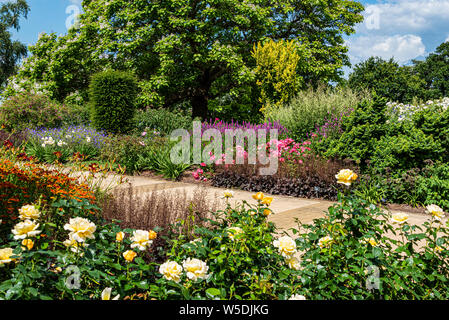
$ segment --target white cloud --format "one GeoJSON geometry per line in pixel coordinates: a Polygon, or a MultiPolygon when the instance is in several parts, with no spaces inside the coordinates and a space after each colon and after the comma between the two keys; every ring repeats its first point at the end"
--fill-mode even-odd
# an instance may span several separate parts
{"type": "Polygon", "coordinates": [[[421,37],[411,34],[405,35],[381,36],[369,37],[371,36],[362,36],[351,38],[346,43],[349,49],[349,55],[352,63],[355,64],[372,56],[378,56],[387,59],[394,58],[398,63],[403,63],[422,55],[426,54],[426,48],[421,37]]]}
{"type": "Polygon", "coordinates": [[[445,40],[445,42],[448,42],[449,40],[449,34],[445,40]]]}
{"type": "MultiPolygon", "coordinates": [[[[421,32],[432,31],[438,26],[442,27],[444,26],[449,27],[449,0],[392,0],[385,3],[374,4],[366,6],[366,11],[364,15],[367,20],[374,15],[378,15],[379,21],[379,32],[388,33],[394,32],[397,33],[411,33],[415,34],[421,32]]],[[[358,25],[357,32],[366,32],[373,31],[366,22],[358,25]]]]}

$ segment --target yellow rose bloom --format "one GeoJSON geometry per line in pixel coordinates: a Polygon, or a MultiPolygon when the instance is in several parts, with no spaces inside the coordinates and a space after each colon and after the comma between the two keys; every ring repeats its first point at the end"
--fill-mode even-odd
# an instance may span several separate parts
{"type": "Polygon", "coordinates": [[[263,215],[266,216],[268,216],[272,213],[270,209],[264,209],[263,211],[263,215]]]}
{"type": "Polygon", "coordinates": [[[237,227],[232,227],[228,228],[228,235],[231,240],[235,240],[235,236],[240,235],[238,234],[243,234],[244,231],[241,228],[237,227]]]}
{"type": "Polygon", "coordinates": [[[165,279],[170,280],[175,282],[179,282],[180,281],[180,277],[183,270],[182,266],[177,263],[178,262],[172,261],[168,261],[166,262],[160,266],[159,271],[165,278],[165,279]]]}
{"type": "Polygon", "coordinates": [[[332,237],[328,236],[324,236],[326,237],[323,237],[319,239],[318,244],[321,247],[319,248],[324,248],[332,243],[333,240],[332,237]]]}
{"type": "Polygon", "coordinates": [[[69,223],[64,225],[64,229],[70,231],[69,237],[79,242],[83,242],[87,239],[95,239],[94,232],[96,231],[96,227],[94,223],[85,218],[78,217],[76,218],[70,218],[69,223]]]}
{"type": "MultiPolygon", "coordinates": [[[[111,294],[112,292],[112,288],[106,288],[102,291],[101,295],[101,299],[104,300],[111,300],[111,294]]],[[[112,299],[113,300],[118,300],[120,296],[121,295],[118,295],[112,299]]]]}
{"type": "Polygon", "coordinates": [[[356,173],[349,169],[341,169],[338,174],[335,176],[337,180],[337,183],[343,184],[348,186],[352,185],[350,184],[355,181],[358,177],[356,173]]]}
{"type": "Polygon", "coordinates": [[[254,195],[252,195],[253,199],[254,199],[258,201],[262,201],[264,197],[264,194],[261,192],[259,192],[254,195]]]}
{"type": "Polygon", "coordinates": [[[155,231],[151,230],[149,232],[149,239],[152,240],[156,239],[157,237],[157,233],[155,231]]]}
{"type": "Polygon", "coordinates": [[[204,279],[207,277],[207,273],[209,268],[205,262],[195,258],[194,259],[188,258],[183,262],[183,267],[186,272],[187,277],[190,279],[195,281],[199,279],[204,279]]]}
{"type": "Polygon", "coordinates": [[[394,224],[398,224],[400,225],[404,223],[408,220],[409,216],[405,213],[397,213],[392,215],[391,222],[394,224]]]}
{"type": "Polygon", "coordinates": [[[25,239],[22,242],[23,247],[24,245],[24,249],[26,249],[31,250],[34,246],[34,242],[30,239],[25,239]]]}
{"type": "Polygon", "coordinates": [[[436,205],[433,205],[433,204],[426,207],[427,212],[432,215],[433,218],[438,221],[442,221],[440,220],[444,217],[444,213],[443,209],[436,205]]]}
{"type": "Polygon", "coordinates": [[[127,262],[132,262],[137,255],[137,253],[131,250],[128,250],[123,253],[123,256],[127,262]]]}
{"type": "Polygon", "coordinates": [[[13,249],[11,248],[3,248],[5,249],[0,249],[0,265],[4,264],[9,263],[15,260],[10,257],[13,255],[13,249]]]}
{"type": "Polygon", "coordinates": [[[271,202],[273,201],[273,197],[264,197],[261,202],[261,203],[265,205],[270,206],[271,202]]]}
{"type": "Polygon", "coordinates": [[[371,244],[371,246],[375,247],[375,246],[379,245],[378,244],[375,240],[374,238],[369,238],[367,239],[362,239],[361,242],[366,244],[367,243],[371,244]]]}
{"type": "Polygon", "coordinates": [[[38,209],[33,205],[24,205],[26,206],[22,206],[19,210],[19,218],[22,220],[35,220],[39,218],[40,217],[40,213],[38,209]]]}
{"type": "Polygon", "coordinates": [[[147,247],[151,246],[152,242],[150,239],[150,235],[149,231],[143,230],[135,230],[133,233],[132,237],[129,239],[132,241],[131,248],[136,248],[136,247],[141,251],[143,251],[147,249],[147,247]]]}
{"type": "Polygon", "coordinates": [[[300,264],[299,260],[295,257],[291,256],[285,260],[286,263],[289,267],[290,268],[294,270],[299,270],[300,268],[300,264]]]}
{"type": "Polygon", "coordinates": [[[230,199],[228,198],[233,198],[234,196],[234,192],[231,190],[225,190],[223,194],[223,197],[221,198],[230,199]]]}
{"type": "Polygon", "coordinates": [[[12,229],[12,233],[14,234],[14,239],[16,240],[23,239],[35,236],[40,233],[41,233],[41,231],[36,229],[40,226],[38,224],[31,220],[26,220],[24,221],[19,223],[15,225],[14,229],[12,229]]]}
{"type": "Polygon", "coordinates": [[[287,236],[283,236],[278,239],[273,241],[273,246],[277,248],[278,248],[279,252],[283,257],[287,258],[291,258],[291,257],[295,252],[296,254],[296,243],[291,237],[287,236]]]}
{"type": "Polygon", "coordinates": [[[124,240],[125,234],[124,232],[118,232],[116,235],[116,242],[122,242],[124,240]]]}
{"type": "Polygon", "coordinates": [[[62,243],[67,247],[70,248],[71,251],[75,253],[82,253],[83,255],[82,248],[89,247],[87,246],[89,245],[84,242],[79,242],[74,239],[70,238],[66,240],[62,243]]]}

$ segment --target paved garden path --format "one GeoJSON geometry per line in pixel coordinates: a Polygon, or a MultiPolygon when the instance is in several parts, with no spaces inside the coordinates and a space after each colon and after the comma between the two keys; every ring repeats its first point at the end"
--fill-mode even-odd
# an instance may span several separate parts
{"type": "MultiPolygon", "coordinates": [[[[276,214],[269,216],[269,220],[276,224],[277,228],[281,230],[287,230],[293,227],[297,227],[296,218],[303,223],[312,223],[314,219],[324,217],[326,210],[334,203],[329,201],[311,199],[307,199],[285,196],[275,195],[272,203],[270,207],[276,214]]],[[[114,188],[123,188],[131,185],[137,193],[144,195],[153,192],[160,192],[160,191],[177,193],[186,192],[187,195],[192,194],[200,186],[197,184],[192,184],[180,182],[173,182],[140,176],[126,176],[127,182],[117,186],[114,188]]],[[[234,197],[230,202],[240,202],[244,200],[250,203],[255,203],[251,196],[255,193],[238,190],[234,190],[234,197]]],[[[429,217],[424,214],[416,213],[409,213],[409,223],[419,225],[427,221],[429,217]]],[[[212,187],[205,187],[207,192],[207,197],[216,199],[222,197],[224,189],[212,187]]],[[[105,182],[110,186],[114,185],[114,176],[105,182]]]]}

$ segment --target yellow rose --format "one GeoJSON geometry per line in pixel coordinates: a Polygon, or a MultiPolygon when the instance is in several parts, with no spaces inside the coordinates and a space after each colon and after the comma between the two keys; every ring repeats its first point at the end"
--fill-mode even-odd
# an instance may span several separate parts
{"type": "Polygon", "coordinates": [[[10,257],[13,255],[13,249],[11,248],[3,248],[5,249],[0,249],[0,265],[4,264],[9,263],[15,260],[10,257]]]}
{"type": "Polygon", "coordinates": [[[290,268],[294,270],[299,270],[300,268],[300,264],[299,260],[295,257],[291,256],[292,257],[286,258],[286,263],[289,267],[290,268]]]}
{"type": "Polygon", "coordinates": [[[273,242],[273,246],[277,248],[278,248],[279,252],[283,257],[287,258],[291,258],[291,257],[295,252],[296,254],[296,243],[291,237],[287,236],[283,236],[273,242]]]}
{"type": "Polygon", "coordinates": [[[137,253],[131,250],[128,250],[123,253],[123,256],[127,262],[132,262],[137,255],[137,253]]]}
{"type": "Polygon", "coordinates": [[[236,235],[243,234],[244,231],[239,227],[231,227],[229,228],[228,229],[228,235],[231,240],[234,240],[236,235]]]}
{"type": "Polygon", "coordinates": [[[444,217],[444,213],[443,209],[436,205],[433,204],[426,207],[428,213],[432,215],[432,217],[436,219],[438,221],[442,221],[440,220],[444,217]]]}
{"type": "Polygon", "coordinates": [[[343,184],[348,186],[352,185],[350,184],[355,181],[358,177],[356,173],[349,169],[341,169],[338,174],[335,176],[337,180],[337,183],[343,184]]]}
{"type": "Polygon", "coordinates": [[[264,209],[263,214],[264,216],[268,216],[272,213],[270,209],[264,209]]]}
{"type": "Polygon", "coordinates": [[[152,240],[156,239],[157,237],[157,233],[155,231],[151,230],[149,232],[149,239],[152,240]]]}
{"type": "Polygon", "coordinates": [[[160,266],[159,271],[165,278],[165,279],[170,280],[175,282],[179,282],[180,281],[180,277],[183,270],[182,266],[177,263],[178,262],[172,261],[168,261],[166,262],[160,266]]]}
{"type": "Polygon", "coordinates": [[[234,197],[234,192],[231,190],[225,190],[223,194],[223,197],[222,198],[228,199],[234,197]]]}
{"type": "Polygon", "coordinates": [[[24,205],[26,206],[22,206],[19,210],[19,218],[22,220],[29,220],[27,219],[35,220],[39,218],[40,217],[40,213],[38,209],[33,205],[24,205]]]}
{"type": "MultiPolygon", "coordinates": [[[[112,288],[106,288],[102,291],[101,295],[101,299],[104,300],[111,300],[111,294],[112,292],[112,288]]],[[[120,296],[121,295],[118,295],[112,299],[113,300],[118,300],[120,296]]]]}
{"type": "Polygon", "coordinates": [[[82,256],[84,254],[82,248],[86,248],[89,245],[84,242],[79,242],[72,238],[70,238],[66,240],[62,243],[67,247],[70,248],[71,251],[75,253],[81,253],[82,256]]]}
{"type": "Polygon", "coordinates": [[[25,239],[22,242],[23,247],[24,245],[24,249],[26,249],[31,250],[34,246],[34,242],[30,239],[25,239]]]}
{"type": "Polygon", "coordinates": [[[264,194],[261,192],[259,192],[252,196],[253,198],[254,199],[258,201],[262,201],[264,197],[264,194]]]}
{"type": "Polygon", "coordinates": [[[150,232],[145,230],[135,230],[133,233],[132,237],[129,239],[132,241],[131,248],[136,248],[136,246],[139,250],[143,251],[147,249],[147,247],[151,246],[152,242],[152,240],[150,240],[150,232]]]}
{"type": "Polygon", "coordinates": [[[271,202],[273,201],[273,197],[264,197],[261,202],[261,203],[265,205],[270,206],[271,202]]]}
{"type": "Polygon", "coordinates": [[[125,234],[124,232],[118,232],[116,235],[116,241],[118,242],[122,242],[124,240],[125,234]]]}
{"type": "Polygon", "coordinates": [[[64,229],[70,231],[69,237],[79,242],[83,242],[87,239],[95,239],[94,232],[96,231],[96,227],[94,223],[85,218],[78,217],[76,218],[70,218],[69,223],[64,225],[64,229]]]}
{"type": "Polygon", "coordinates": [[[17,240],[35,236],[40,233],[41,233],[41,231],[36,229],[40,226],[33,221],[31,220],[26,220],[24,221],[19,223],[15,225],[14,229],[12,229],[12,233],[14,234],[14,239],[17,240]]]}
{"type": "Polygon", "coordinates": [[[205,279],[207,276],[207,272],[209,268],[205,262],[195,258],[194,259],[188,258],[183,262],[183,267],[186,272],[187,277],[192,280],[196,281],[198,279],[205,279]]]}
{"type": "Polygon", "coordinates": [[[408,220],[409,216],[405,213],[397,213],[392,215],[391,222],[394,224],[400,224],[400,225],[404,223],[408,220]]]}
{"type": "Polygon", "coordinates": [[[318,242],[318,245],[321,247],[319,248],[323,248],[331,244],[333,240],[332,237],[328,236],[326,236],[321,238],[320,238],[318,242]]]}
{"type": "Polygon", "coordinates": [[[378,244],[375,240],[374,238],[369,238],[367,239],[362,239],[362,241],[360,242],[367,244],[365,243],[369,243],[372,246],[374,247],[378,245],[378,244]]]}

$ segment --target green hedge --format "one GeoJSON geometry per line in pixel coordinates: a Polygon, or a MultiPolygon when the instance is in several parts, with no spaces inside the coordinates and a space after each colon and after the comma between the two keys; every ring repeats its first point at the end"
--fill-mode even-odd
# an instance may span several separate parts
{"type": "Polygon", "coordinates": [[[135,101],[138,91],[137,79],[131,73],[111,70],[107,70],[96,74],[92,77],[89,90],[89,95],[91,106],[91,116],[92,124],[98,129],[104,130],[113,133],[123,133],[130,130],[135,112],[135,101]]]}

